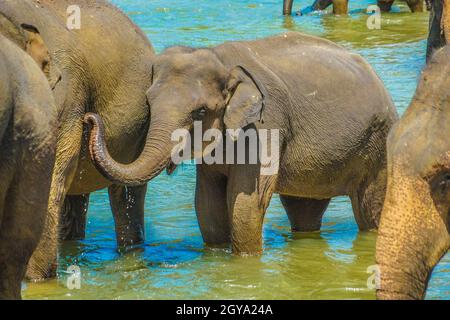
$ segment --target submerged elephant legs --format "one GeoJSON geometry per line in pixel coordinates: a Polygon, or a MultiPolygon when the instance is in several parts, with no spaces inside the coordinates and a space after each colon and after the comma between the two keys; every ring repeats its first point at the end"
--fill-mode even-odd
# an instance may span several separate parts
{"type": "Polygon", "coordinates": [[[292,196],[280,195],[280,199],[291,223],[291,228],[293,232],[311,232],[320,230],[322,223],[322,218],[329,204],[330,199],[318,200],[292,196]]]}

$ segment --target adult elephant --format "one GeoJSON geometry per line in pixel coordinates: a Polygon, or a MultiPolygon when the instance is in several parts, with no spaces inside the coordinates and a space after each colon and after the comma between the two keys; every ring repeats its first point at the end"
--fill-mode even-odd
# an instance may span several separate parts
{"type": "Polygon", "coordinates": [[[376,254],[376,259],[380,269],[380,286],[377,292],[378,299],[424,299],[428,282],[433,269],[450,246],[450,144],[448,139],[450,115],[450,46],[448,45],[436,52],[423,74],[412,102],[403,117],[393,128],[388,139],[388,187],[380,225],[376,254]]]}
{"type": "MultiPolygon", "coordinates": [[[[247,42],[230,42],[211,49],[173,48],[159,56],[153,66],[154,74],[153,83],[147,94],[152,116],[146,144],[140,157],[133,164],[121,164],[115,161],[106,148],[101,116],[90,113],[85,120],[92,124],[90,149],[95,162],[104,175],[116,183],[139,185],[155,177],[166,167],[172,168],[171,155],[174,151],[170,135],[178,128],[192,130],[195,121],[201,122],[204,129],[245,129],[250,134],[256,129],[280,130],[278,139],[266,144],[270,147],[280,143],[279,172],[263,173],[261,164],[202,164],[197,167],[196,211],[204,241],[208,244],[232,243],[234,253],[259,253],[262,249],[262,228],[264,215],[273,193],[279,193],[292,225],[293,231],[315,231],[320,229],[322,216],[331,198],[341,195],[350,195],[356,219],[361,230],[373,229],[377,227],[385,190],[385,140],[389,129],[397,117],[395,108],[381,81],[369,65],[360,57],[327,40],[298,33],[287,33],[269,38],[247,42]]],[[[253,154],[247,149],[247,158],[253,154]]]]}
{"type": "MultiPolygon", "coordinates": [[[[331,5],[333,5],[333,14],[348,14],[348,4],[349,0],[316,0],[311,7],[311,11],[324,10],[331,5]]],[[[424,8],[424,0],[405,0],[412,12],[423,12],[424,8]]],[[[382,12],[389,12],[395,0],[378,0],[377,4],[380,8],[382,12]]],[[[292,12],[293,0],[284,0],[283,5],[283,15],[291,15],[292,12]]]]}
{"type": "Polygon", "coordinates": [[[450,43],[450,0],[428,0],[431,9],[430,20],[430,28],[427,46],[427,60],[430,59],[434,51],[442,47],[447,43],[450,43]]]}
{"type": "MultiPolygon", "coordinates": [[[[49,218],[40,243],[30,262],[27,275],[31,279],[42,279],[54,276],[56,270],[58,235],[61,224],[63,236],[74,237],[83,236],[88,193],[108,187],[112,211],[115,219],[118,245],[122,247],[142,242],[144,233],[143,220],[144,201],[146,185],[127,187],[112,184],[96,170],[87,153],[87,139],[83,132],[83,118],[86,112],[93,111],[101,115],[105,122],[107,143],[113,155],[124,162],[131,162],[140,154],[149,120],[149,109],[146,103],[145,92],[151,82],[151,64],[155,54],[146,36],[119,10],[105,1],[71,0],[21,0],[2,0],[0,4],[3,24],[0,30],[18,42],[23,42],[20,36],[23,26],[28,26],[37,33],[50,52],[51,64],[60,68],[62,77],[54,90],[60,124],[55,169],[53,175],[49,206],[49,218]],[[68,30],[67,12],[73,12],[73,19],[78,18],[76,12],[80,13],[80,29],[68,30]],[[60,223],[63,204],[66,209],[60,223]],[[68,194],[68,199],[65,206],[64,201],[68,194]]],[[[39,180],[30,180],[29,184],[40,184],[39,180]]]]}
{"type": "Polygon", "coordinates": [[[24,51],[0,34],[0,180],[0,299],[19,299],[21,295],[21,282],[24,277],[27,264],[34,250],[38,244],[46,219],[52,172],[55,161],[57,121],[57,111],[50,87],[46,78],[34,61],[24,51]],[[30,186],[31,181],[40,182],[30,186]]]}

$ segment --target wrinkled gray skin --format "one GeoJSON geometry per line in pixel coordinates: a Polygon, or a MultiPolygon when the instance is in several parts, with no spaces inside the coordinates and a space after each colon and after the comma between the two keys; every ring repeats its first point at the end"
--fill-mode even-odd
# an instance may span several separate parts
{"type": "Polygon", "coordinates": [[[380,269],[380,287],[376,294],[379,299],[424,299],[428,282],[433,269],[450,247],[450,143],[449,139],[450,107],[450,45],[436,52],[423,74],[411,104],[402,118],[393,128],[388,139],[388,187],[380,225],[376,254],[376,259],[380,269]]]}
{"type": "MultiPolygon", "coordinates": [[[[50,52],[51,60],[47,66],[50,81],[53,70],[61,70],[61,81],[53,88],[61,125],[58,132],[58,144],[55,169],[53,175],[46,228],[38,248],[30,261],[27,277],[34,280],[44,279],[55,276],[59,230],[63,239],[75,239],[84,237],[84,231],[88,194],[97,190],[109,187],[110,201],[115,221],[118,245],[122,247],[142,243],[144,235],[143,214],[146,185],[127,187],[112,184],[96,170],[87,153],[87,138],[84,134],[83,116],[90,110],[101,115],[105,122],[107,143],[113,155],[125,163],[134,161],[141,151],[149,120],[149,109],[146,103],[145,93],[151,83],[151,62],[154,57],[154,50],[144,34],[120,11],[105,1],[71,0],[52,1],[48,0],[1,0],[0,8],[0,32],[19,44],[24,42],[19,35],[24,25],[31,26],[31,30],[35,30],[50,52]],[[67,8],[71,5],[78,5],[81,9],[81,30],[67,30],[67,8]]],[[[41,180],[29,180],[28,184],[41,184],[41,180]]]]}
{"type": "Polygon", "coordinates": [[[385,140],[389,129],[397,117],[393,104],[382,83],[370,66],[360,56],[349,52],[329,41],[298,33],[288,33],[251,42],[229,42],[211,49],[171,48],[157,58],[153,66],[153,83],[147,94],[152,116],[146,144],[142,153],[136,162],[127,165],[117,163],[105,148],[101,117],[94,114],[87,115],[86,120],[93,125],[90,147],[92,155],[100,170],[113,181],[130,185],[139,185],[155,177],[166,167],[171,168],[172,132],[178,128],[192,129],[195,118],[203,122],[203,130],[210,128],[226,129],[251,128],[280,129],[280,162],[278,175],[266,176],[260,175],[260,165],[197,165],[196,209],[200,227],[205,243],[212,245],[232,243],[233,252],[240,254],[254,254],[262,251],[262,228],[264,215],[273,193],[279,193],[286,209],[294,231],[315,231],[320,229],[322,216],[331,198],[342,195],[350,195],[356,219],[361,230],[373,229],[377,227],[385,190],[385,140]]]}
{"type": "MultiPolygon", "coordinates": [[[[323,10],[327,8],[331,5],[333,5],[333,13],[339,15],[348,13],[348,4],[349,0],[316,0],[311,7],[314,11],[323,10]]],[[[423,12],[424,8],[424,0],[405,0],[412,12],[423,12]]],[[[389,12],[395,0],[379,0],[376,2],[382,12],[389,12]]],[[[283,5],[283,15],[292,15],[292,8],[294,0],[284,0],[283,5]]]]}
{"type": "Polygon", "coordinates": [[[21,282],[25,275],[26,266],[33,252],[37,245],[45,223],[53,167],[55,162],[57,119],[56,108],[51,90],[47,80],[33,59],[20,48],[0,34],[0,178],[0,299],[20,299],[21,282]],[[30,185],[30,181],[39,181],[39,184],[30,185]]]}
{"type": "Polygon", "coordinates": [[[444,46],[448,43],[450,43],[450,0],[429,0],[429,5],[431,9],[430,18],[430,28],[427,46],[427,61],[430,59],[434,51],[444,46]]]}

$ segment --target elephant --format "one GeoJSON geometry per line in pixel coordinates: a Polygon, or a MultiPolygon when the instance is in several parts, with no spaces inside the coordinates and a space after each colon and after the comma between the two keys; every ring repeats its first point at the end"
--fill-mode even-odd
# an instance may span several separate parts
{"type": "MultiPolygon", "coordinates": [[[[53,93],[58,111],[60,126],[58,130],[56,160],[51,187],[47,221],[40,243],[29,263],[27,279],[40,280],[54,277],[56,273],[59,240],[83,238],[89,194],[100,189],[109,188],[109,197],[115,222],[118,247],[124,249],[144,242],[144,204],[147,185],[129,187],[113,184],[97,171],[88,154],[87,137],[83,122],[84,115],[89,111],[101,114],[105,122],[107,142],[112,154],[123,162],[131,162],[139,155],[144,143],[143,135],[147,132],[150,115],[145,93],[151,83],[151,65],[155,55],[153,47],[143,32],[120,10],[103,0],[38,0],[1,0],[0,5],[1,18],[0,32],[18,43],[23,42],[17,31],[23,24],[39,32],[43,43],[50,51],[50,68],[57,67],[61,72],[61,80],[55,87],[53,93]],[[76,19],[77,8],[79,12],[79,27],[68,28],[70,19],[76,19]]],[[[41,183],[34,180],[29,183],[41,183]]]]}
{"type": "MultiPolygon", "coordinates": [[[[237,140],[238,147],[242,135],[226,134],[227,130],[242,129],[244,137],[253,131],[270,130],[271,136],[260,136],[258,141],[276,141],[267,145],[271,148],[280,145],[278,171],[263,172],[265,163],[248,161],[223,164],[219,162],[198,164],[195,206],[202,236],[207,245],[231,245],[234,254],[259,254],[262,250],[262,230],[264,215],[273,193],[278,193],[290,220],[293,232],[311,232],[320,230],[322,217],[331,198],[341,195],[350,195],[356,220],[361,230],[376,229],[385,192],[385,141],[390,127],[398,117],[392,101],[382,82],[364,59],[325,39],[294,32],[279,35],[253,41],[227,42],[215,48],[197,49],[186,47],[171,47],[157,57],[153,65],[153,82],[146,94],[151,112],[151,119],[144,149],[138,159],[130,164],[119,163],[109,152],[104,139],[104,128],[101,116],[94,113],[87,114],[85,120],[90,126],[90,153],[99,170],[115,184],[138,185],[150,180],[166,168],[171,172],[177,164],[172,155],[177,149],[170,135],[178,128],[192,132],[199,121],[204,130],[214,128],[237,140]],[[280,138],[271,140],[276,131],[280,138]]],[[[195,157],[202,153],[216,154],[220,151],[208,151],[210,145],[198,148],[195,157]]],[[[248,159],[253,150],[242,148],[248,159]]]]}
{"type": "Polygon", "coordinates": [[[428,40],[427,45],[427,62],[431,57],[435,50],[445,46],[445,44],[450,43],[450,0],[429,0],[429,5],[431,10],[430,19],[430,27],[428,40]]]}
{"type": "Polygon", "coordinates": [[[44,74],[33,59],[21,48],[0,34],[0,190],[0,299],[21,299],[21,283],[24,278],[27,264],[33,252],[37,246],[45,224],[53,168],[55,163],[56,145],[56,138],[55,133],[58,127],[56,106],[49,83],[44,74]],[[37,185],[30,186],[30,181],[40,181],[37,185]]]}
{"type": "MultiPolygon", "coordinates": [[[[311,11],[324,10],[331,5],[333,5],[333,13],[339,15],[348,14],[348,4],[349,0],[316,0],[311,7],[311,11]]],[[[412,12],[424,12],[424,0],[405,0],[407,4],[412,12]]],[[[377,4],[382,12],[389,12],[395,0],[378,0],[377,4]]],[[[292,8],[294,0],[283,0],[283,15],[292,15],[292,8]]]]}
{"type": "Polygon", "coordinates": [[[388,137],[387,147],[388,153],[388,178],[386,198],[382,213],[376,249],[376,260],[379,267],[379,287],[377,291],[377,299],[424,299],[429,279],[433,269],[450,247],[450,173],[450,146],[446,129],[450,114],[450,44],[435,52],[423,73],[414,97],[409,107],[401,119],[392,129],[388,137]]]}

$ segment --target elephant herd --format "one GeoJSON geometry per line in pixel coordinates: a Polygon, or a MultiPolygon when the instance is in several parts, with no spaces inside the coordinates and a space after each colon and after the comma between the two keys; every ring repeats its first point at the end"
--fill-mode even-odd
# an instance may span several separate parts
{"type": "MultiPolygon", "coordinates": [[[[448,0],[435,0],[430,20],[429,59],[410,107],[400,121],[389,94],[372,67],[361,57],[327,40],[299,33],[291,32],[252,41],[229,42],[210,48],[170,47],[157,56],[148,39],[130,19],[106,0],[0,0],[0,299],[20,299],[22,279],[41,280],[56,276],[58,246],[63,240],[83,238],[90,193],[107,187],[115,224],[118,248],[127,248],[144,242],[144,203],[148,182],[166,169],[170,172],[174,170],[172,132],[181,129],[192,133],[197,123],[201,123],[203,132],[216,128],[225,137],[228,131],[242,129],[235,145],[251,131],[279,131],[279,159],[276,173],[262,174],[262,162],[243,164],[198,164],[195,207],[202,236],[206,245],[230,245],[234,254],[260,254],[263,248],[262,231],[265,212],[274,193],[279,194],[294,232],[320,231],[323,215],[331,199],[345,194],[350,197],[356,222],[361,230],[378,230],[377,261],[380,267],[380,281],[376,296],[381,299],[424,299],[430,273],[450,246],[450,146],[446,135],[450,112],[450,50],[450,13],[448,0]],[[79,31],[66,28],[67,8],[75,2],[81,10],[83,19],[79,31]]],[[[204,146],[199,153],[204,156],[208,148],[204,146]]]]}
{"type": "MultiPolygon", "coordinates": [[[[333,13],[340,15],[348,13],[348,6],[349,0],[315,0],[310,9],[314,11],[323,10],[327,8],[332,5],[333,7],[333,13]]],[[[420,12],[424,11],[424,4],[426,1],[427,8],[431,8],[431,2],[434,0],[401,0],[406,2],[408,6],[412,12],[420,12]]],[[[377,0],[376,3],[382,12],[387,12],[391,11],[392,6],[396,0],[377,0]]],[[[292,12],[292,7],[295,0],[283,0],[283,15],[290,15],[292,12]]],[[[302,14],[301,10],[298,14],[302,14]]]]}

